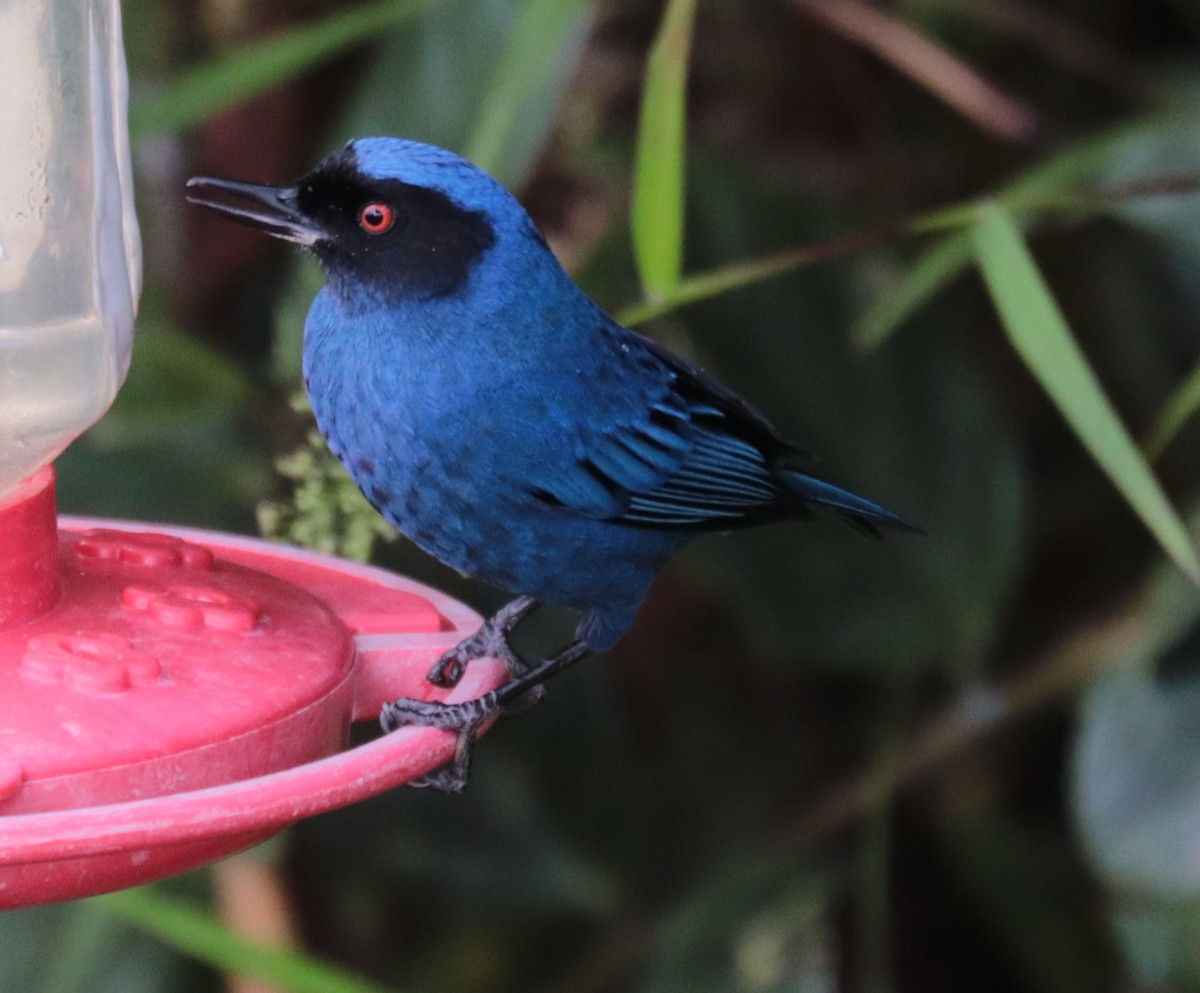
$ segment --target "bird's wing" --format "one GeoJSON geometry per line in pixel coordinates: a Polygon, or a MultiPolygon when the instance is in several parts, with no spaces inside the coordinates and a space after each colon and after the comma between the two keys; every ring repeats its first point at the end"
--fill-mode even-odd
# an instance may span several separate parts
{"type": "Polygon", "coordinates": [[[571,464],[556,469],[534,492],[542,499],[589,516],[640,526],[699,529],[723,529],[779,512],[785,491],[773,468],[778,457],[795,452],[756,411],[728,389],[645,338],[622,329],[622,352],[630,357],[630,373],[638,389],[622,389],[621,401],[605,405],[605,418],[584,418],[574,441],[571,464]]]}

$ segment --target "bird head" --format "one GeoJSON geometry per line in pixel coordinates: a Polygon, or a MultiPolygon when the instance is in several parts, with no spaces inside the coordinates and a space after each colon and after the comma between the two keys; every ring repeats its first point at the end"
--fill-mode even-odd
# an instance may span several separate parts
{"type": "Polygon", "coordinates": [[[350,142],[292,185],[274,187],[199,176],[188,181],[189,200],[272,236],[300,244],[314,253],[325,270],[331,287],[338,296],[367,296],[387,303],[452,296],[463,290],[472,271],[507,232],[524,230],[545,247],[527,215],[514,198],[489,175],[453,153],[430,145],[394,138],[365,138],[350,142]]]}

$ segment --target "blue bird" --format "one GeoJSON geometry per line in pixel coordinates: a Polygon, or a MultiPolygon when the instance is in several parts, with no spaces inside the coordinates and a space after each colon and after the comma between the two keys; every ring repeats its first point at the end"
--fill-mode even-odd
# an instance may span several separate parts
{"type": "Polygon", "coordinates": [[[465,784],[472,741],[482,723],[519,700],[536,699],[545,680],[592,652],[608,650],[627,632],[654,576],[669,558],[699,534],[829,511],[870,535],[882,527],[919,531],[890,510],[797,468],[800,451],[781,438],[769,422],[734,392],[645,337],[618,324],[583,293],[558,263],[535,224],[513,196],[486,173],[450,151],[407,140],[379,137],[353,140],[291,186],[267,186],[200,177],[189,180],[189,200],[312,251],[328,278],[306,317],[303,376],[319,428],[368,501],[413,542],[456,570],[521,595],[435,664],[428,679],[441,686],[454,685],[471,659],[497,655],[510,667],[510,681],[476,701],[452,705],[401,699],[383,708],[385,730],[412,723],[455,729],[460,740],[453,765],[427,783],[452,790],[465,784]],[[517,623],[540,602],[562,603],[582,612],[574,640],[563,650],[530,668],[509,647],[508,636],[517,623]]]}

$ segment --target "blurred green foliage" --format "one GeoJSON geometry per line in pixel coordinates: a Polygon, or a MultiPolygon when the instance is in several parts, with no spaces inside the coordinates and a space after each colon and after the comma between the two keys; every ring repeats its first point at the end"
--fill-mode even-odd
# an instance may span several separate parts
{"type": "MultiPolygon", "coordinates": [[[[278,863],[304,953],[258,953],[216,922],[207,873],[118,897],[0,917],[0,990],[207,992],[234,968],[301,990],[517,991],[1192,991],[1200,980],[1200,595],[1151,535],[1191,571],[1195,504],[1200,306],[1200,18],[1185,0],[924,0],[880,7],[838,0],[496,0],[165,4],[127,0],[125,14],[148,279],[131,375],[112,412],[59,461],[63,510],[252,531],[259,506],[276,533],[362,555],[377,526],[288,398],[298,385],[302,318],[321,277],[278,246],[205,227],[181,205],[182,181],[198,170],[253,180],[287,179],[354,134],[395,133],[466,151],[519,191],[589,291],[744,392],[832,475],[921,521],[929,538],[869,543],[824,521],[700,541],[662,578],[630,637],[612,655],[562,679],[532,716],[499,725],[480,747],[470,791],[453,797],[403,791],[296,826],[278,863]],[[1038,122],[1033,137],[1017,142],[964,119],[900,67],[910,28],[987,78],[1038,122]],[[869,55],[841,24],[874,25],[869,55]]],[[[489,609],[500,601],[398,542],[375,546],[375,558],[489,609]]],[[[549,645],[564,618],[553,615],[530,642],[549,645]]]]}
{"type": "MultiPolygon", "coordinates": [[[[369,561],[377,539],[390,540],[396,536],[396,530],[367,503],[326,445],[315,426],[307,433],[304,443],[294,451],[275,460],[275,466],[280,476],[294,484],[289,498],[262,501],[258,506],[258,527],[264,537],[359,561],[369,561]]],[[[293,397],[292,407],[300,413],[311,413],[306,396],[300,392],[293,397]]]]}

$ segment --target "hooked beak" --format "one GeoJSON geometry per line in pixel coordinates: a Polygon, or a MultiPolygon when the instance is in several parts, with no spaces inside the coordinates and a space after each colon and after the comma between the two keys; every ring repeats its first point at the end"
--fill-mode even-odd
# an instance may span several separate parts
{"type": "Polygon", "coordinates": [[[187,200],[275,237],[311,247],[323,236],[320,230],[296,206],[297,188],[244,183],[207,177],[194,177],[187,182],[187,200]],[[246,201],[247,206],[226,202],[230,198],[246,201]]]}

